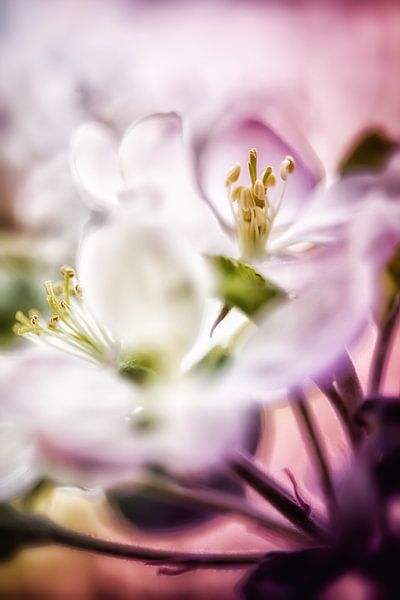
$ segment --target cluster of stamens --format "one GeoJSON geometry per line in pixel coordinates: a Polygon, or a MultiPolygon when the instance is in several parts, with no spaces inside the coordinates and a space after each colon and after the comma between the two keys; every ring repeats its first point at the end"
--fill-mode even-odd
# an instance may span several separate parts
{"type": "Polygon", "coordinates": [[[239,162],[232,166],[227,175],[226,184],[230,204],[234,219],[240,247],[244,259],[250,259],[260,257],[265,251],[266,245],[272,226],[280,207],[284,193],[288,176],[294,171],[295,161],[291,156],[287,156],[281,163],[279,171],[279,177],[283,184],[282,190],[278,201],[274,204],[270,201],[269,190],[277,184],[277,178],[271,165],[265,169],[260,179],[257,173],[257,152],[254,148],[249,153],[248,171],[250,175],[251,185],[245,186],[241,184],[231,187],[238,181],[241,171],[239,162]]]}
{"type": "Polygon", "coordinates": [[[16,313],[16,321],[13,330],[16,335],[22,335],[36,342],[43,342],[49,345],[63,350],[92,362],[108,362],[113,351],[115,344],[108,332],[99,325],[87,309],[83,301],[83,291],[76,279],[74,270],[65,264],[60,269],[63,280],[54,284],[50,281],[45,281],[46,298],[51,314],[47,321],[43,319],[37,310],[31,309],[26,316],[21,310],[16,313]]]}

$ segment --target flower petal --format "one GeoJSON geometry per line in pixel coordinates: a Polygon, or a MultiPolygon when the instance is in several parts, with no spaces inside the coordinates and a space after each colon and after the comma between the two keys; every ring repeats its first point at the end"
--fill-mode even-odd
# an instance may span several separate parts
{"type": "MultiPolygon", "coordinates": [[[[180,116],[175,113],[158,113],[146,117],[132,124],[123,137],[119,151],[120,164],[128,194],[134,189],[136,197],[144,190],[158,190],[157,207],[152,216],[165,225],[176,228],[180,233],[190,239],[191,244],[203,252],[216,253],[226,253],[232,250],[228,239],[223,236],[220,226],[214,216],[201,201],[193,188],[183,142],[183,125],[180,116]]],[[[136,199],[136,203],[140,202],[140,197],[136,199]]]]}
{"type": "Polygon", "coordinates": [[[0,426],[0,502],[7,502],[22,494],[32,487],[39,478],[39,474],[34,463],[34,448],[32,442],[17,425],[11,422],[3,421],[0,426]]]}
{"type": "Polygon", "coordinates": [[[160,352],[173,360],[179,360],[192,344],[200,326],[207,282],[205,267],[201,258],[177,234],[151,224],[133,222],[127,213],[120,211],[107,225],[88,234],[83,241],[79,261],[80,278],[88,301],[94,313],[102,323],[108,327],[126,351],[141,351],[160,352]]]}
{"type": "Polygon", "coordinates": [[[55,352],[35,351],[23,351],[15,356],[12,367],[1,379],[1,384],[9,390],[6,404],[2,408],[3,416],[7,414],[18,426],[17,433],[24,432],[33,443],[42,474],[47,474],[62,484],[114,486],[121,483],[134,481],[147,465],[159,464],[175,474],[197,472],[217,463],[236,444],[241,445],[247,433],[247,408],[231,406],[229,396],[216,397],[202,381],[189,377],[139,389],[107,369],[94,367],[76,359],[61,356],[55,352]],[[143,417],[153,424],[145,429],[139,425],[143,417]]]}
{"type": "Polygon", "coordinates": [[[92,209],[99,210],[107,210],[113,208],[118,202],[118,194],[123,186],[123,181],[120,173],[115,141],[109,129],[96,123],[88,123],[78,128],[71,139],[70,158],[71,169],[83,198],[92,209]]]}
{"type": "Polygon", "coordinates": [[[280,388],[290,388],[300,384],[308,377],[322,376],[331,370],[340,359],[344,348],[355,341],[367,324],[370,312],[377,300],[375,269],[344,246],[321,252],[314,259],[302,264],[299,273],[302,283],[302,287],[294,298],[289,296],[287,300],[260,318],[259,329],[248,341],[237,365],[236,377],[245,378],[261,390],[272,390],[280,388]]]}

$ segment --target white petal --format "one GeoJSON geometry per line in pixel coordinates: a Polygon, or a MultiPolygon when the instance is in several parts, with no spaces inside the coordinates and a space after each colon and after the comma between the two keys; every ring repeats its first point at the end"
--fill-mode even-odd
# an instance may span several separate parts
{"type": "Polygon", "coordinates": [[[118,193],[123,187],[123,181],[120,173],[115,141],[107,128],[95,123],[88,123],[77,129],[71,140],[70,157],[71,169],[83,198],[92,209],[99,210],[105,210],[110,209],[118,203],[118,193]]]}
{"type": "Polygon", "coordinates": [[[106,325],[127,350],[161,351],[173,360],[182,356],[191,346],[200,326],[205,296],[206,276],[205,267],[199,256],[174,232],[146,224],[133,222],[129,216],[122,211],[104,227],[89,234],[83,241],[79,262],[80,279],[90,306],[101,322],[106,325]]]}
{"type": "Polygon", "coordinates": [[[309,377],[322,376],[333,368],[340,359],[345,347],[355,341],[367,324],[371,309],[376,301],[375,270],[367,263],[344,248],[337,247],[329,251],[325,251],[314,260],[300,266],[298,275],[303,286],[297,289],[298,295],[294,298],[288,298],[283,304],[261,316],[258,330],[248,341],[237,365],[236,378],[245,378],[249,383],[264,391],[297,386],[309,377]]]}
{"type": "Polygon", "coordinates": [[[22,494],[35,484],[39,477],[34,461],[34,449],[32,441],[17,424],[10,422],[2,421],[0,425],[0,502],[9,501],[22,494]]]}

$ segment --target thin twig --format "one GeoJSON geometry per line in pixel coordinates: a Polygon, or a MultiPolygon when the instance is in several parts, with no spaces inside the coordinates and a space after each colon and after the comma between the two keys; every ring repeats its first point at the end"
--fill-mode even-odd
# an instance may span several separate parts
{"type": "Polygon", "coordinates": [[[336,388],[333,385],[317,383],[319,388],[331,403],[337,414],[340,418],[350,441],[354,447],[359,445],[364,436],[364,433],[361,427],[354,421],[350,412],[350,408],[336,388]]]}
{"type": "Polygon", "coordinates": [[[400,292],[393,299],[388,308],[381,325],[376,343],[372,360],[371,375],[369,386],[369,395],[374,395],[379,394],[390,349],[395,327],[400,311],[400,292]]]}
{"type": "Polygon", "coordinates": [[[307,405],[305,397],[300,391],[296,391],[293,396],[293,400],[292,407],[305,443],[309,442],[312,452],[313,457],[319,472],[321,484],[329,510],[331,518],[337,514],[337,503],[335,491],[331,477],[325,448],[321,438],[320,432],[307,405]]]}
{"type": "Polygon", "coordinates": [[[159,482],[155,482],[147,485],[145,489],[150,492],[163,498],[172,498],[185,501],[185,504],[208,509],[224,514],[235,514],[246,518],[262,528],[263,530],[303,544],[309,542],[309,538],[300,531],[288,526],[284,525],[278,521],[269,517],[255,507],[251,505],[242,498],[221,492],[199,489],[188,489],[174,484],[159,482]]]}
{"type": "Polygon", "coordinates": [[[251,457],[243,453],[239,453],[231,459],[231,464],[233,471],[297,527],[313,538],[319,541],[325,541],[329,538],[326,530],[311,515],[311,509],[307,510],[304,505],[300,505],[292,494],[270,475],[261,470],[251,457]]]}

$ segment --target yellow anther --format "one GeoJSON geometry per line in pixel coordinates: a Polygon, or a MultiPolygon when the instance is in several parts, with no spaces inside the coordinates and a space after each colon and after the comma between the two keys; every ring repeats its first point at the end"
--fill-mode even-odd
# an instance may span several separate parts
{"type": "Polygon", "coordinates": [[[254,207],[255,205],[251,188],[247,187],[242,190],[240,197],[240,205],[242,209],[246,211],[254,207]]]}
{"type": "Polygon", "coordinates": [[[258,179],[257,179],[253,187],[253,191],[255,196],[260,200],[264,200],[265,196],[265,187],[262,181],[258,179]]]}
{"type": "Polygon", "coordinates": [[[51,329],[55,329],[57,327],[59,320],[59,316],[57,315],[52,315],[48,323],[48,327],[51,329]]]}
{"type": "Polygon", "coordinates": [[[244,186],[242,185],[237,185],[232,191],[230,196],[232,201],[239,201],[241,194],[244,188],[244,186]]]}
{"type": "Polygon", "coordinates": [[[262,183],[263,181],[264,185],[268,185],[266,183],[268,178],[273,172],[273,168],[270,166],[268,166],[265,170],[262,177],[262,183]]]}
{"type": "Polygon", "coordinates": [[[64,266],[60,267],[60,273],[65,277],[71,278],[75,277],[75,271],[71,267],[67,265],[62,265],[64,266]]]}
{"type": "Polygon", "coordinates": [[[21,328],[21,325],[17,323],[15,323],[12,328],[13,333],[16,335],[22,335],[26,332],[22,326],[21,328]]]}
{"type": "Polygon", "coordinates": [[[30,319],[20,310],[16,312],[15,317],[16,321],[23,325],[28,326],[32,325],[31,324],[30,319]]]}
{"type": "Polygon", "coordinates": [[[257,206],[255,208],[255,218],[257,226],[260,227],[264,225],[265,225],[266,220],[266,216],[264,210],[261,208],[257,206]]]}
{"type": "Polygon", "coordinates": [[[38,325],[39,323],[39,315],[35,313],[31,315],[30,319],[30,323],[34,326],[38,325]]]}
{"type": "Polygon", "coordinates": [[[242,215],[243,221],[244,221],[248,223],[251,222],[251,211],[249,210],[244,210],[242,211],[242,215]]]}
{"type": "Polygon", "coordinates": [[[65,310],[63,311],[68,311],[70,307],[69,306],[66,301],[62,300],[59,303],[61,309],[65,310]]]}
{"type": "Polygon", "coordinates": [[[265,185],[267,188],[275,186],[276,182],[276,178],[274,173],[271,172],[269,176],[268,176],[266,180],[265,185]]]}
{"type": "Polygon", "coordinates": [[[82,296],[83,294],[83,288],[77,283],[74,287],[74,292],[76,296],[82,296]]]}
{"type": "Polygon", "coordinates": [[[280,166],[280,176],[283,181],[287,181],[286,180],[289,174],[293,173],[295,166],[295,162],[294,158],[290,156],[286,156],[284,160],[282,162],[280,166]]]}
{"type": "Polygon", "coordinates": [[[226,179],[225,186],[228,187],[237,181],[240,175],[241,170],[240,163],[236,162],[229,170],[226,179]]]}

